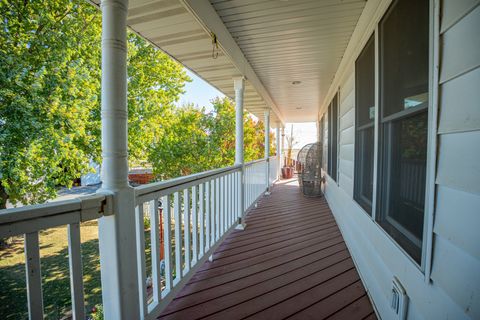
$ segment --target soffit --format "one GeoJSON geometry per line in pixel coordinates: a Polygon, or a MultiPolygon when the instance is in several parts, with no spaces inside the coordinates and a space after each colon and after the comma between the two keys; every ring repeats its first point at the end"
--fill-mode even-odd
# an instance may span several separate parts
{"type": "Polygon", "coordinates": [[[315,121],[320,107],[327,92],[366,2],[365,0],[289,0],[210,0],[210,2],[267,90],[287,122],[315,121]],[[302,81],[297,85],[293,85],[292,81],[302,81]]]}
{"type": "MultiPolygon", "coordinates": [[[[212,36],[186,8],[180,0],[130,0],[127,23],[131,30],[138,34],[169,55],[230,98],[234,99],[234,93],[233,79],[242,76],[242,72],[239,71],[232,61],[222,50],[220,45],[216,58],[212,58],[212,36]]],[[[262,119],[267,105],[264,99],[247,79],[245,87],[244,102],[245,109],[262,119]]],[[[272,112],[271,117],[272,126],[279,122],[282,117],[272,112]]],[[[99,6],[100,0],[95,0],[94,4],[99,6]]]]}

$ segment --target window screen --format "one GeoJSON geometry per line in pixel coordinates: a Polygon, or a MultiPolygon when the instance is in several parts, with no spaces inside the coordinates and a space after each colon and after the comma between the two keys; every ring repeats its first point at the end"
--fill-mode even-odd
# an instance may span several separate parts
{"type": "Polygon", "coordinates": [[[356,127],[355,149],[354,198],[366,212],[371,215],[372,207],[373,179],[374,141],[375,93],[375,53],[374,38],[373,34],[357,59],[355,66],[356,127]]]}
{"type": "Polygon", "coordinates": [[[401,0],[394,2],[380,23],[380,113],[379,144],[379,190],[377,218],[380,224],[414,260],[420,264],[423,238],[426,171],[428,112],[429,15],[429,0],[401,0]]]}
{"type": "Polygon", "coordinates": [[[331,178],[336,181],[337,179],[337,142],[338,120],[338,92],[334,97],[332,101],[329,106],[328,112],[329,118],[329,127],[328,132],[329,136],[328,153],[328,163],[327,167],[328,173],[331,178]]]}

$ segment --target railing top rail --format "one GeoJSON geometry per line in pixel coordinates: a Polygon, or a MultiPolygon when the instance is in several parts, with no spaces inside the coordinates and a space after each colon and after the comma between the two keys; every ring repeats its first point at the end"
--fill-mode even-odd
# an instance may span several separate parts
{"type": "Polygon", "coordinates": [[[142,185],[135,188],[135,194],[137,197],[149,194],[158,192],[164,190],[178,187],[189,184],[189,183],[210,178],[227,173],[241,170],[241,165],[235,165],[233,166],[227,167],[203,172],[186,176],[158,182],[142,185]]]}
{"type": "Polygon", "coordinates": [[[86,196],[68,200],[51,202],[42,204],[23,206],[24,207],[6,209],[0,210],[0,225],[18,222],[44,217],[73,212],[94,211],[100,212],[108,195],[99,193],[90,196],[86,196]]]}
{"type": "Polygon", "coordinates": [[[257,163],[264,162],[265,162],[265,158],[261,158],[263,159],[254,160],[244,164],[246,166],[250,166],[257,163]]]}

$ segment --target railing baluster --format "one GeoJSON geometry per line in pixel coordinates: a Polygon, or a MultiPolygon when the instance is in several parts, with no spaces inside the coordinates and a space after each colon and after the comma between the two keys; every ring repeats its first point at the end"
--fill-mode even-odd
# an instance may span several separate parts
{"type": "Polygon", "coordinates": [[[215,236],[214,240],[215,242],[218,241],[220,232],[220,180],[218,177],[215,181],[216,187],[215,194],[216,192],[216,197],[215,216],[215,236]]]}
{"type": "Polygon", "coordinates": [[[174,285],[180,281],[182,277],[182,268],[183,270],[182,261],[182,248],[181,225],[182,223],[180,205],[179,192],[174,192],[174,209],[175,231],[175,239],[174,237],[175,245],[175,276],[174,285]]]}
{"type": "Polygon", "coordinates": [[[239,172],[235,172],[233,178],[234,176],[234,180],[233,184],[234,188],[233,195],[234,198],[232,211],[233,219],[232,223],[235,224],[236,224],[238,219],[239,202],[239,191],[238,186],[239,172]]]}
{"type": "Polygon", "coordinates": [[[200,243],[199,241],[200,249],[199,251],[200,255],[198,259],[199,259],[204,256],[205,248],[205,195],[204,191],[205,185],[204,183],[201,183],[199,187],[199,193],[200,191],[199,200],[199,205],[200,227],[200,243]]]}
{"type": "Polygon", "coordinates": [[[155,199],[150,202],[150,222],[151,244],[152,271],[153,298],[153,301],[157,303],[161,300],[161,273],[160,234],[159,228],[163,228],[159,223],[159,206],[158,201],[159,200],[155,199]]]}
{"type": "Polygon", "coordinates": [[[230,212],[231,214],[231,178],[229,173],[228,175],[226,175],[227,186],[226,191],[226,213],[225,217],[224,230],[226,231],[230,225],[230,221],[231,217],[230,212]]]}
{"type": "Polygon", "coordinates": [[[226,230],[231,226],[232,222],[232,213],[233,201],[232,194],[233,190],[232,185],[232,176],[230,173],[228,176],[228,182],[229,190],[227,195],[228,199],[228,220],[226,230]]]}
{"type": "Polygon", "coordinates": [[[196,185],[192,187],[192,248],[192,265],[195,265],[198,258],[198,230],[197,209],[197,204],[198,198],[197,187],[196,185]]]}
{"type": "Polygon", "coordinates": [[[34,232],[25,234],[25,257],[26,271],[27,293],[28,303],[29,319],[43,319],[43,301],[42,286],[39,244],[39,236],[38,232],[34,232]]]}
{"type": "Polygon", "coordinates": [[[211,192],[212,196],[211,203],[211,212],[210,210],[211,216],[211,232],[210,247],[214,246],[215,241],[216,227],[215,223],[216,221],[216,214],[215,216],[216,208],[216,199],[217,201],[216,192],[216,183],[215,179],[211,181],[211,192]]]}
{"type": "Polygon", "coordinates": [[[227,219],[228,215],[228,175],[225,175],[223,181],[223,187],[222,191],[223,195],[223,212],[222,214],[223,218],[221,224],[222,227],[220,236],[222,236],[226,230],[227,219]]]}
{"type": "Polygon", "coordinates": [[[70,276],[70,283],[72,306],[73,319],[77,320],[81,320],[85,319],[84,289],[83,284],[82,259],[81,254],[80,224],[78,223],[74,223],[67,226],[68,240],[68,248],[70,276]]]}
{"type": "Polygon", "coordinates": [[[217,241],[222,233],[223,225],[222,223],[223,219],[223,214],[224,210],[223,206],[224,202],[224,183],[223,178],[225,177],[220,177],[218,180],[219,185],[218,189],[218,193],[217,193],[219,201],[218,212],[218,218],[217,225],[218,230],[216,238],[217,241]]]}
{"type": "Polygon", "coordinates": [[[172,268],[171,235],[171,215],[170,198],[170,194],[162,198],[163,215],[164,231],[164,251],[165,283],[165,288],[164,295],[168,294],[172,290],[173,282],[172,268]]]}
{"type": "Polygon", "coordinates": [[[135,207],[136,223],[136,234],[137,256],[138,279],[139,281],[139,293],[141,318],[144,319],[147,315],[147,303],[146,280],[145,255],[145,248],[144,225],[144,209],[143,204],[140,204],[135,207]]]}
{"type": "Polygon", "coordinates": [[[206,195],[205,199],[206,203],[206,210],[205,214],[206,220],[206,239],[205,237],[206,245],[205,252],[209,250],[211,241],[211,189],[211,182],[209,181],[205,183],[206,191],[206,195]]]}
{"type": "Polygon", "coordinates": [[[190,201],[189,190],[188,188],[184,190],[184,209],[183,207],[184,213],[184,262],[185,264],[184,271],[183,275],[186,275],[190,269],[190,262],[191,264],[190,255],[190,246],[191,248],[190,237],[191,232],[190,225],[190,201]]]}

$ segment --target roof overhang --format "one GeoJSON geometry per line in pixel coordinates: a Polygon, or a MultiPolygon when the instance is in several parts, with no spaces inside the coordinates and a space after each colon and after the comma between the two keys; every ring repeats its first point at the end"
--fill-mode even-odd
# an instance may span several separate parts
{"type": "Polygon", "coordinates": [[[234,98],[234,78],[246,77],[244,104],[247,110],[262,119],[266,108],[271,110],[271,124],[284,124],[288,122],[301,122],[316,121],[319,109],[325,98],[365,4],[366,0],[298,0],[292,1],[262,0],[130,0],[127,24],[134,31],[229,97],[234,98]],[[218,56],[213,56],[212,33],[216,36],[219,47],[218,56]]]}

